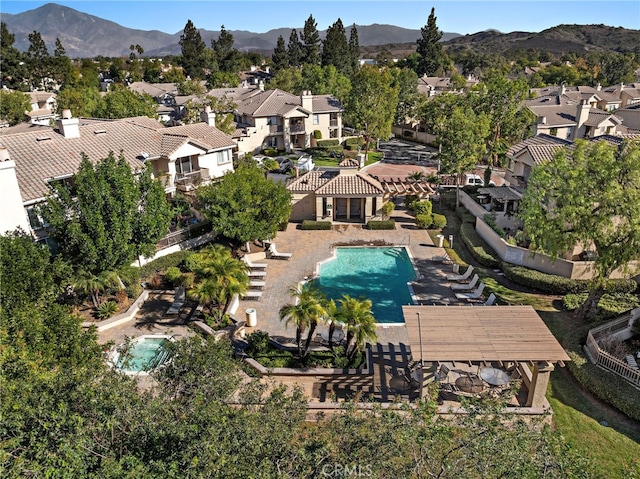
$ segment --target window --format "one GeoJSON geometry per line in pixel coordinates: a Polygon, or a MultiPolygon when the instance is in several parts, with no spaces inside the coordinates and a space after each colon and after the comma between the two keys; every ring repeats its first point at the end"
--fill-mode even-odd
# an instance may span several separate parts
{"type": "Polygon", "coordinates": [[[37,207],[27,207],[27,213],[30,224],[31,227],[34,231],[45,227],[46,226],[45,222],[39,214],[37,207]]]}
{"type": "Polygon", "coordinates": [[[232,161],[231,152],[230,150],[225,150],[217,152],[217,164],[220,165],[224,164],[229,163],[232,161]]]}
{"type": "Polygon", "coordinates": [[[267,124],[270,125],[277,125],[278,123],[278,117],[276,116],[272,116],[267,118],[267,124]]]}
{"type": "Polygon", "coordinates": [[[191,157],[184,157],[176,160],[176,170],[179,175],[183,176],[188,174],[194,171],[191,161],[191,157]]]}
{"type": "Polygon", "coordinates": [[[509,171],[513,171],[514,166],[514,162],[512,158],[507,158],[507,168],[509,171]]]}
{"type": "Polygon", "coordinates": [[[319,114],[314,114],[313,117],[313,123],[314,125],[318,125],[319,123],[319,114]]]}

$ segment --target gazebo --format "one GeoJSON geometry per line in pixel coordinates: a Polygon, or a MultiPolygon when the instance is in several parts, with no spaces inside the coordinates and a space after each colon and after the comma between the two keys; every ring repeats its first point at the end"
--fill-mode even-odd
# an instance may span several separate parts
{"type": "Polygon", "coordinates": [[[439,363],[446,362],[473,364],[494,363],[501,365],[514,364],[525,373],[529,381],[528,394],[525,406],[531,408],[544,408],[545,396],[550,374],[556,363],[562,365],[570,359],[532,306],[419,306],[409,305],[402,308],[413,358],[422,366],[423,390],[439,363]]]}

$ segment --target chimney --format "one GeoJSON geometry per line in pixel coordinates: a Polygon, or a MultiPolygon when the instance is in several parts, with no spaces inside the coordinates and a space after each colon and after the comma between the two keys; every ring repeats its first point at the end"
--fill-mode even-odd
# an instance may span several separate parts
{"type": "Polygon", "coordinates": [[[0,163],[6,161],[10,161],[10,156],[8,151],[6,147],[0,147],[0,163]]]}
{"type": "Polygon", "coordinates": [[[591,107],[585,100],[581,100],[580,104],[577,107],[576,118],[577,128],[579,128],[587,121],[591,107]]]}
{"type": "Polygon", "coordinates": [[[270,66],[265,66],[264,69],[265,73],[270,74],[270,66]]]}
{"type": "Polygon", "coordinates": [[[211,111],[211,106],[208,105],[204,107],[204,111],[201,112],[200,117],[202,122],[207,124],[208,126],[215,127],[215,113],[211,111]]]}
{"type": "Polygon", "coordinates": [[[65,109],[62,113],[62,118],[57,121],[59,130],[62,135],[66,138],[80,138],[79,125],[79,121],[77,118],[73,118],[70,109],[65,109]]]}
{"type": "Polygon", "coordinates": [[[251,72],[255,72],[257,69],[258,68],[254,65],[251,65],[250,70],[251,72]]]}
{"type": "Polygon", "coordinates": [[[545,125],[547,123],[547,119],[546,116],[539,116],[538,119],[538,124],[543,125],[545,125]]]}
{"type": "Polygon", "coordinates": [[[302,108],[310,112],[313,112],[312,103],[313,98],[310,90],[303,90],[300,95],[301,103],[302,108]]]}
{"type": "Polygon", "coordinates": [[[259,80],[258,85],[258,87],[260,91],[264,91],[264,82],[261,80],[259,80]]]}
{"type": "Polygon", "coordinates": [[[564,95],[566,91],[565,83],[563,82],[562,82],[560,90],[560,95],[564,95]]]}
{"type": "Polygon", "coordinates": [[[596,90],[599,91],[601,91],[602,87],[601,83],[599,81],[596,86],[596,90]]]}

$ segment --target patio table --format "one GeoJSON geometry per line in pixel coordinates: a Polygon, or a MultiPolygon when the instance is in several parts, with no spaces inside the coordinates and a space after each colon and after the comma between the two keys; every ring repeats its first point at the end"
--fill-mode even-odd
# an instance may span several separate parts
{"type": "MultiPolygon", "coordinates": [[[[339,342],[343,340],[345,336],[344,332],[340,329],[336,329],[334,332],[333,337],[333,341],[335,342],[339,342]]],[[[326,331],[322,331],[320,335],[323,340],[328,342],[329,340],[329,332],[327,329],[326,331]]]]}
{"type": "Polygon", "coordinates": [[[510,379],[509,374],[505,371],[501,369],[491,367],[487,367],[480,370],[480,377],[486,382],[491,385],[496,386],[501,386],[509,383],[510,379]]]}

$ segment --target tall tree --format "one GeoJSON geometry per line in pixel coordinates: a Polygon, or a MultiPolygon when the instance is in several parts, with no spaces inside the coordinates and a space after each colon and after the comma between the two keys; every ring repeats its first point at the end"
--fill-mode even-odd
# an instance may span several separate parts
{"type": "Polygon", "coordinates": [[[323,306],[323,295],[312,283],[308,282],[298,286],[290,288],[289,293],[295,300],[294,304],[285,304],[279,311],[280,320],[286,320],[286,324],[293,323],[296,327],[296,342],[298,349],[298,354],[301,358],[307,355],[312,338],[318,323],[326,313],[323,306]],[[302,345],[302,337],[307,327],[309,329],[304,349],[302,345]]]}
{"type": "Polygon", "coordinates": [[[405,67],[403,68],[395,68],[391,70],[394,77],[394,81],[398,88],[398,102],[395,114],[394,124],[403,124],[407,122],[418,118],[421,105],[425,97],[418,90],[418,75],[411,69],[405,67]]]}
{"type": "Polygon", "coordinates": [[[359,67],[360,49],[358,33],[356,26],[354,22],[351,27],[350,35],[348,45],[351,67],[351,73],[355,72],[359,67]]]}
{"type": "Polygon", "coordinates": [[[302,64],[308,63],[313,64],[320,64],[320,38],[316,21],[311,14],[305,22],[303,30],[301,34],[301,38],[303,46],[302,49],[303,54],[301,59],[302,64]]]}
{"type": "Polygon", "coordinates": [[[440,42],[442,37],[442,33],[438,28],[436,23],[435,8],[432,7],[426,26],[421,27],[421,36],[417,41],[417,53],[419,57],[417,75],[421,76],[425,75],[432,76],[439,74],[444,74],[447,66],[449,62],[440,42]]]}
{"type": "Polygon", "coordinates": [[[101,101],[100,93],[98,89],[94,87],[84,86],[78,86],[66,87],[57,94],[56,99],[57,110],[60,115],[64,109],[70,109],[73,114],[77,117],[94,118],[99,117],[98,110],[98,106],[101,101]]]}
{"type": "Polygon", "coordinates": [[[34,31],[28,35],[30,44],[26,56],[28,66],[31,73],[31,81],[34,88],[41,88],[47,90],[51,87],[49,78],[51,66],[51,58],[45,43],[39,32],[34,31]]]}
{"type": "Polygon", "coordinates": [[[287,47],[288,58],[289,62],[289,66],[294,67],[299,67],[301,64],[303,54],[302,50],[302,46],[299,39],[296,29],[292,29],[287,47]]]}
{"type": "Polygon", "coordinates": [[[0,82],[4,85],[11,89],[16,89],[24,91],[28,90],[28,86],[23,82],[27,75],[26,66],[24,61],[24,56],[18,49],[14,47],[15,39],[15,35],[10,33],[5,22],[0,22],[0,82]]]}
{"type": "Polygon", "coordinates": [[[373,342],[377,340],[377,324],[372,312],[372,302],[368,299],[361,299],[353,298],[345,294],[339,301],[340,320],[344,322],[347,333],[346,338],[345,352],[351,360],[357,352],[362,351],[367,342],[373,342]]]}
{"type": "Polygon", "coordinates": [[[67,79],[73,74],[73,64],[66,54],[66,51],[59,38],[56,38],[54,54],[51,67],[53,77],[58,86],[67,84],[67,79]]]}
{"type": "Polygon", "coordinates": [[[132,262],[137,252],[149,251],[168,230],[169,217],[163,188],[151,187],[148,183],[148,169],[139,176],[135,175],[122,155],[117,159],[112,153],[94,165],[84,154],[79,168],[71,183],[55,182],[51,184],[51,192],[42,208],[42,214],[52,228],[51,238],[58,243],[60,253],[69,263],[94,274],[113,269],[132,262]],[[149,228],[147,232],[140,232],[144,228],[149,228]]]}
{"type": "Polygon", "coordinates": [[[96,115],[100,118],[106,118],[113,119],[140,116],[146,116],[153,118],[157,118],[157,105],[155,101],[149,94],[143,93],[142,94],[132,91],[121,85],[114,85],[110,91],[102,98],[96,108],[96,115]]]}
{"type": "Polygon", "coordinates": [[[518,215],[523,219],[526,233],[535,249],[540,249],[554,257],[562,257],[579,245],[595,253],[595,273],[587,299],[577,313],[587,319],[595,318],[598,303],[605,291],[605,282],[616,268],[629,273],[629,263],[633,260],[640,260],[640,167],[640,142],[625,142],[618,149],[603,141],[592,143],[578,140],[573,149],[563,149],[558,151],[554,159],[534,169],[529,179],[518,215]]]}
{"type": "Polygon", "coordinates": [[[352,76],[352,88],[345,102],[345,108],[349,124],[361,132],[366,142],[365,153],[369,152],[370,139],[386,139],[390,137],[392,124],[398,101],[398,87],[393,84],[393,78],[390,72],[386,69],[382,71],[372,65],[365,65],[352,76]]]}
{"type": "Polygon", "coordinates": [[[325,66],[334,65],[339,72],[349,74],[352,66],[349,48],[344,27],[340,17],[335,23],[328,27],[325,39],[322,44],[321,65],[325,66]]]}
{"type": "Polygon", "coordinates": [[[274,73],[278,71],[289,67],[289,58],[288,54],[283,37],[279,36],[277,40],[277,44],[272,55],[272,66],[274,73]]]}
{"type": "MultiPolygon", "coordinates": [[[[331,94],[341,101],[344,101],[351,89],[351,84],[349,78],[342,73],[338,72],[335,66],[331,65],[323,67],[317,65],[305,64],[302,69],[302,76],[300,86],[300,90],[309,90],[316,94],[331,94]]],[[[299,90],[292,93],[298,94],[299,90]]]]}
{"type": "Polygon", "coordinates": [[[275,183],[270,179],[265,179],[262,173],[258,168],[241,166],[235,172],[226,174],[219,182],[201,187],[197,191],[197,197],[204,215],[212,221],[214,230],[241,244],[255,240],[264,240],[275,237],[280,226],[288,220],[291,210],[291,195],[284,185],[275,183]]]}
{"type": "Polygon", "coordinates": [[[206,45],[201,36],[200,32],[194,25],[191,20],[188,20],[179,41],[182,53],[181,64],[186,75],[192,79],[204,79],[204,68],[206,52],[206,45]]]}
{"type": "Polygon", "coordinates": [[[211,45],[219,70],[224,73],[237,73],[239,70],[240,55],[237,49],[233,48],[234,42],[233,35],[225,29],[224,25],[222,25],[218,40],[211,40],[211,45]]]}
{"type": "Polygon", "coordinates": [[[19,91],[12,91],[0,90],[0,119],[7,121],[11,127],[26,120],[25,111],[31,111],[31,103],[29,95],[26,94],[19,91]]]}

